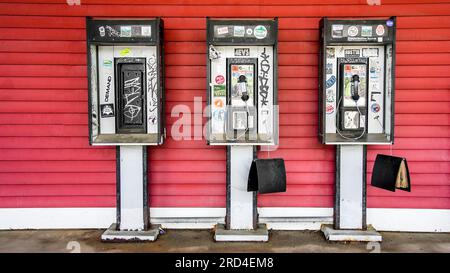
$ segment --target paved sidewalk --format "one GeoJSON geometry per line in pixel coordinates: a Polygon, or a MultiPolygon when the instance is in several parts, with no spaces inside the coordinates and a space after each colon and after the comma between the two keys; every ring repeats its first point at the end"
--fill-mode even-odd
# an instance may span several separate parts
{"type": "MultiPolygon", "coordinates": [[[[80,246],[81,252],[199,252],[203,253],[220,252],[233,252],[237,253],[244,252],[366,252],[378,251],[378,246],[364,243],[345,243],[327,242],[320,231],[271,231],[269,243],[217,243],[213,241],[213,235],[211,230],[166,230],[166,234],[160,235],[157,241],[146,243],[100,243],[100,236],[104,230],[28,230],[26,231],[0,231],[0,252],[70,252],[80,246]]],[[[383,241],[379,246],[380,252],[439,252],[450,253],[450,233],[408,233],[382,232],[383,241]]]]}

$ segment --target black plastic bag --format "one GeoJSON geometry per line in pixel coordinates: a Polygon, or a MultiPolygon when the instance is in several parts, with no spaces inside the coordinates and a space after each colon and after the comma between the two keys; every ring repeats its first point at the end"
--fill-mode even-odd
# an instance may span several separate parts
{"type": "Polygon", "coordinates": [[[391,191],[395,192],[396,189],[399,189],[410,192],[411,188],[409,171],[406,159],[402,157],[398,157],[380,154],[378,154],[376,158],[372,173],[371,186],[377,187],[391,191]]]}
{"type": "Polygon", "coordinates": [[[286,192],[286,173],[285,169],[284,160],[280,158],[276,158],[274,159],[254,159],[251,166],[248,181],[248,191],[257,191],[260,193],[267,193],[286,192]]]}

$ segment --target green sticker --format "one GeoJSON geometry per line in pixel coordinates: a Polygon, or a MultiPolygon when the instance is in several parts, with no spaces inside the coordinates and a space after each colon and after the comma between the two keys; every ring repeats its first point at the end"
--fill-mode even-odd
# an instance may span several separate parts
{"type": "Polygon", "coordinates": [[[217,97],[225,97],[226,95],[226,86],[224,85],[214,85],[213,92],[214,90],[214,96],[217,97]]]}
{"type": "Polygon", "coordinates": [[[111,67],[112,65],[112,60],[105,59],[103,62],[103,65],[106,67],[111,67]]]}

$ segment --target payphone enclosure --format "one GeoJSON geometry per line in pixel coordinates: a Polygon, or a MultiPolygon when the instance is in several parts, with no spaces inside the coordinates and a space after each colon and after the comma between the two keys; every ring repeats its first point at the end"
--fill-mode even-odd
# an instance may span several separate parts
{"type": "Polygon", "coordinates": [[[353,144],[362,144],[381,145],[392,144],[394,139],[395,48],[396,28],[396,17],[382,20],[338,20],[323,18],[320,23],[320,33],[321,41],[320,45],[319,82],[319,139],[324,144],[338,145],[353,144]]]}
{"type": "Polygon", "coordinates": [[[277,19],[269,20],[259,20],[213,19],[207,18],[207,113],[206,137],[208,145],[278,145],[278,109],[277,86],[277,35],[278,23],[277,19]]]}
{"type": "Polygon", "coordinates": [[[163,22],[160,18],[150,19],[127,19],[87,18],[86,24],[87,34],[87,42],[89,105],[89,137],[91,145],[157,145],[162,144],[164,137],[164,104],[163,49],[162,36],[163,22]]]}

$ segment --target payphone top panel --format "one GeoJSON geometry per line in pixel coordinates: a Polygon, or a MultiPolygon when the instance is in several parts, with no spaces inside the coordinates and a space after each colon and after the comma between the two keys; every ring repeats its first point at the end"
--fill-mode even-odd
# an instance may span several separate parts
{"type": "Polygon", "coordinates": [[[319,70],[320,75],[319,86],[319,138],[323,144],[338,145],[367,144],[378,145],[392,144],[394,137],[395,49],[396,21],[395,17],[381,20],[331,20],[327,18],[323,18],[320,23],[321,36],[319,70]]]}
{"type": "Polygon", "coordinates": [[[111,20],[101,20],[87,19],[87,29],[92,30],[88,32],[88,39],[90,42],[103,43],[156,43],[159,39],[158,20],[135,20],[131,19],[111,20]]]}
{"type": "Polygon", "coordinates": [[[277,41],[278,29],[277,20],[237,20],[215,19],[208,19],[207,24],[207,42],[219,45],[242,45],[240,44],[249,45],[253,44],[262,45],[274,45],[277,41]]]}
{"type": "Polygon", "coordinates": [[[395,30],[394,26],[395,22],[395,18],[391,18],[386,20],[331,20],[325,17],[322,22],[323,26],[322,31],[326,43],[392,43],[395,39],[395,30]]]}
{"type": "Polygon", "coordinates": [[[161,145],[165,136],[164,121],[164,106],[163,47],[162,34],[163,22],[160,18],[152,19],[99,19],[87,18],[86,24],[87,28],[89,95],[89,137],[91,145],[161,145]]]}

